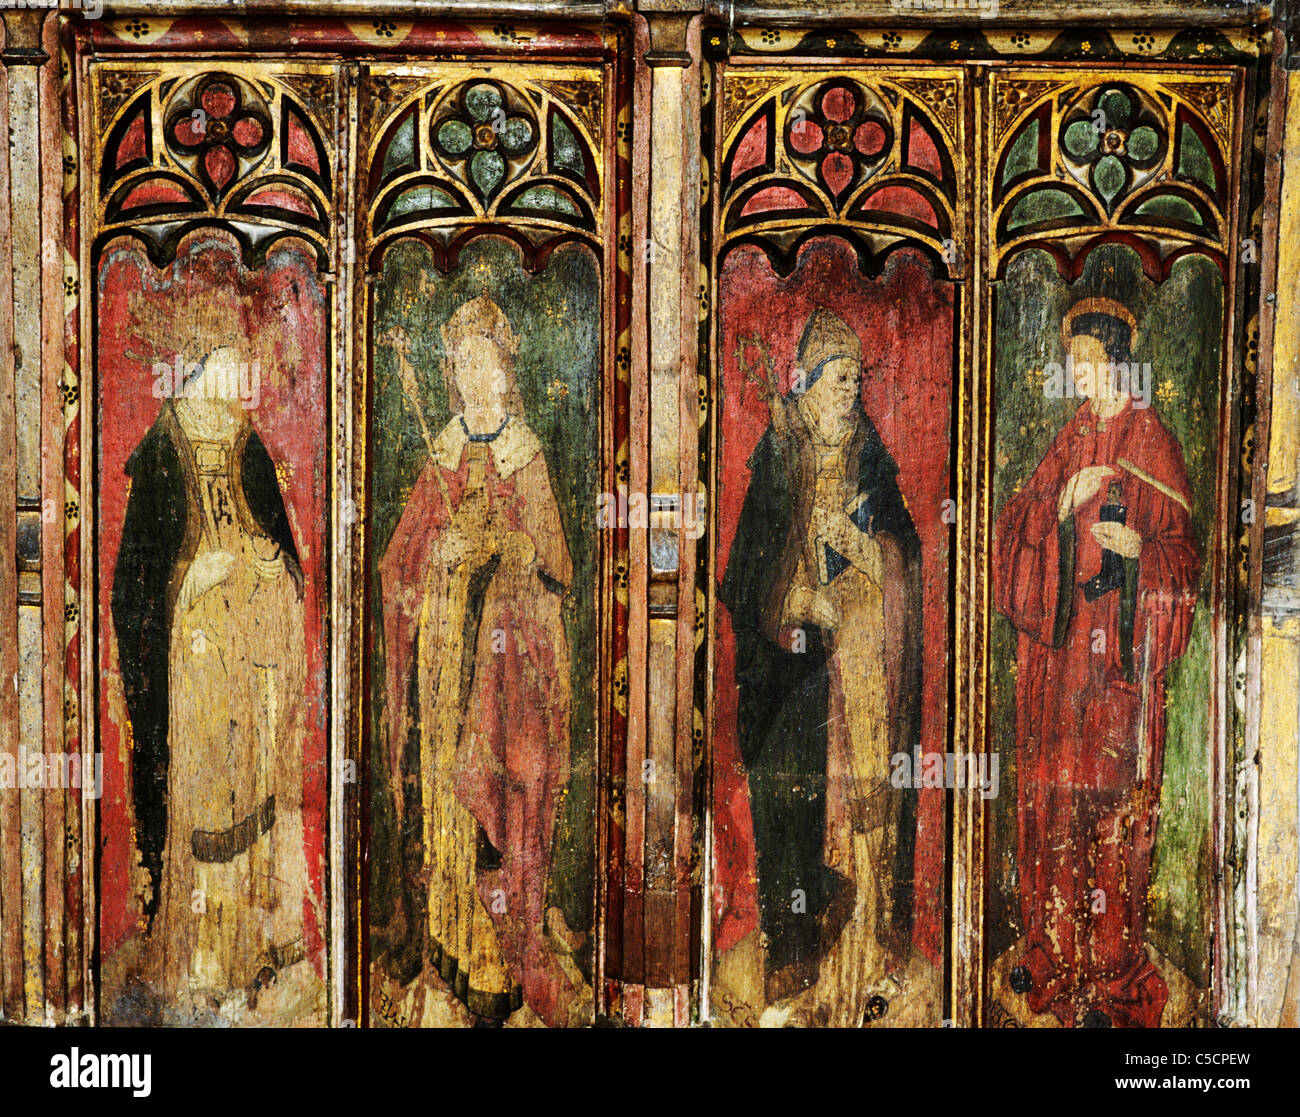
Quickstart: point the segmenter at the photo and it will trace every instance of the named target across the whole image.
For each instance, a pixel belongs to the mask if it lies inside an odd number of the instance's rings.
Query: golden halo
[[[1080,315],[1095,313],[1110,316],[1126,323],[1130,330],[1130,349],[1136,348],[1137,325],[1135,317],[1127,307],[1115,300],[1103,297],[1093,297],[1082,299],[1074,303],[1062,318],[1061,335],[1064,346],[1068,351],[1073,321]]]

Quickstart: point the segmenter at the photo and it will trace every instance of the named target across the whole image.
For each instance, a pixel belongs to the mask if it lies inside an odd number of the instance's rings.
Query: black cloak
[[[825,636],[819,626],[806,625],[806,649],[798,654],[779,644],[780,612],[802,551],[816,467],[811,438],[792,396],[774,401],[775,420],[766,430],[748,463],[752,473],[719,595],[730,612],[737,645],[738,729],[740,752],[747,769],[757,857],[760,924],[765,936],[769,999],[785,997],[815,979],[821,953],[835,943],[852,909],[853,884],[823,862],[830,685]],[[897,484],[897,466],[866,415],[858,411],[849,453],[858,460],[858,492],[869,496],[871,533],[894,559],[886,562],[885,625],[896,634],[888,689],[891,752],[912,755],[919,746],[922,671],[920,541]],[[882,907],[876,935],[900,954],[910,947],[916,812],[916,792],[892,788],[885,849],[892,863],[892,888]],[[805,893],[806,913],[794,912],[793,890]],[[867,531],[866,515],[854,519],[860,530]]]

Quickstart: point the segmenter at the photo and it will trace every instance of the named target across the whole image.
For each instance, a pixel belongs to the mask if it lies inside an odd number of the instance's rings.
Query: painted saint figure
[[[431,459],[421,473],[381,563],[390,757],[405,867],[406,959],[392,967],[400,982],[411,981],[425,959],[480,1026],[500,1025],[525,1002],[548,1025],[566,1025],[574,997],[572,951],[582,944],[545,900],[559,797],[569,777],[570,663],[561,606],[573,573],[540,439],[528,426],[513,372],[518,340],[499,306],[484,294],[459,306],[443,329],[444,371],[452,417],[435,439],[425,432]],[[422,420],[413,373],[395,336],[406,388]]]
[[[794,392],[770,395],[771,420],[748,464],[752,474],[720,591],[736,635],[739,745],[748,776],[756,848],[760,923],[765,949],[765,989],[772,1005],[818,983],[832,990],[833,1024],[858,1026],[888,1009],[879,991],[888,972],[901,968],[910,952],[916,794],[889,786],[890,755],[919,748],[922,657],[920,541],[897,483],[897,466],[861,407],[862,352],[857,333],[833,312],[820,307],[810,315],[799,342]]]
[[[1092,395],[1063,427],[1028,481],[1005,505],[995,526],[995,604],[1017,630],[1016,725],[1019,888],[1027,940],[1010,982],[1034,1013],[1052,1012],[1066,1025],[1158,1027],[1169,991],[1144,948],[1147,894],[1159,811],[1165,732],[1165,674],[1189,645],[1201,557],[1191,521],[1190,488],[1180,445],[1151,408],[1137,407],[1127,390],[1136,322],[1127,308],[1112,299],[1091,298],[1078,301],[1064,318],[1063,337],[1082,394]]]
[[[147,883],[144,979],[172,1013],[218,1013],[234,1022],[284,970],[304,960],[303,918],[308,886],[302,820],[305,660],[303,574],[272,460],[237,398],[226,398],[222,385],[238,384],[239,352],[224,346],[209,353],[184,382],[184,398],[168,400],[125,466],[131,487],[110,600],[131,731],[131,767],[137,839]]]

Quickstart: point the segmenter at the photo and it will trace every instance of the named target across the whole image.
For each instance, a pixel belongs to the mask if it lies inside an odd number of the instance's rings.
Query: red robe
[[[1189,512],[1190,490],[1180,445],[1151,410],[1130,407],[1101,423],[1086,402],[1065,425],[1025,486],[1005,504],[995,528],[995,604],[1018,631],[1016,733],[1019,884],[1026,935],[1025,965],[1033,981],[1027,1000],[1033,1012],[1051,1011],[1070,1027],[1088,1010],[1103,1011],[1115,1026],[1158,1027],[1168,990],[1144,951],[1146,902],[1159,807],[1165,732],[1165,671],[1186,650],[1192,628],[1200,555]],[[1102,548],[1090,533],[1113,483],[1118,485],[1129,525],[1144,541],[1137,562],[1128,562],[1129,588],[1120,587],[1088,603],[1082,587],[1101,568]],[[1058,519],[1058,499],[1067,481],[1077,470],[1097,464],[1115,471],[1063,526]],[[1119,464],[1122,459],[1147,475],[1148,480]]]
[[[434,445],[439,459],[423,469],[379,567],[383,587],[390,772],[397,787],[402,779],[401,747],[417,714],[408,700],[415,663],[413,650],[429,564],[449,519],[436,469],[454,511],[470,498],[486,499],[486,544],[501,555],[482,594],[481,612],[464,651],[473,657],[473,675],[461,725],[454,795],[477,821],[500,860],[499,867],[478,869],[476,884],[523,1000],[549,1025],[565,1025],[572,991],[544,937],[545,902],[557,806],[569,775],[569,656],[560,605],[573,571],[539,440],[516,419],[487,451],[485,483],[477,489],[469,483],[471,447],[454,418]],[[529,539],[536,554],[522,565],[498,544],[514,532]],[[509,899],[507,912],[492,902],[498,889]],[[400,827],[402,794],[396,796]],[[423,736],[421,750],[432,748]]]

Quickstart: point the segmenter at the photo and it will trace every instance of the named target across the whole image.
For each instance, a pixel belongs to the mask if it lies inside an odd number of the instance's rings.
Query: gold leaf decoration
[[[1168,83],[1166,87],[1193,107],[1213,131],[1221,146],[1220,156],[1224,158],[1231,138],[1232,98],[1231,85],[1226,81],[1191,81],[1183,83]]]
[[[594,147],[593,156],[598,155],[603,138],[602,119],[602,88],[599,80],[552,80],[536,82],[538,86],[552,95],[560,105],[582,125]]]
[[[121,70],[102,70],[100,76],[99,132],[102,138],[117,113],[142,87],[158,77],[159,71],[155,69],[127,69]]]
[[[1018,78],[1014,79],[1004,79],[994,74],[993,97],[993,118],[991,134],[992,145],[995,152],[1001,140],[1012,126],[1034,105],[1050,92],[1063,87],[1065,83],[1060,81]]]
[[[406,101],[412,91],[428,84],[427,78],[413,76],[368,74],[362,86],[361,107],[363,128],[368,136],[375,137],[391,114]]]
[[[933,118],[951,141],[957,141],[959,130],[959,114],[961,110],[959,98],[959,86],[956,77],[928,78],[897,78],[895,84],[921,101],[930,111]]]
[[[722,138],[726,139],[737,122],[770,91],[788,80],[788,75],[784,73],[762,72],[754,74],[737,74],[729,72],[724,75],[722,94]]]

